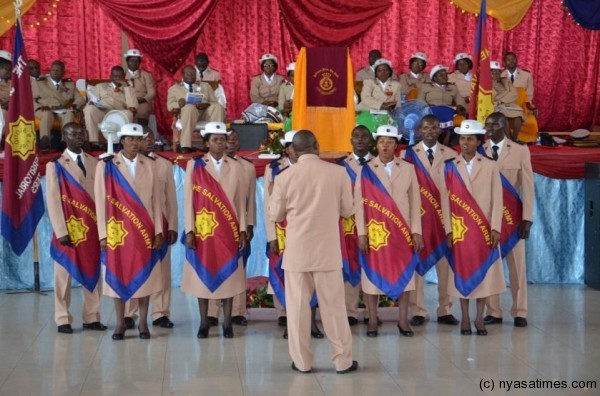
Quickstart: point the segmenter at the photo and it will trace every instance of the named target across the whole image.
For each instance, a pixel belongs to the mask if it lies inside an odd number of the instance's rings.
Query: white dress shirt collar
[[[75,162],[77,162],[77,157],[81,155],[82,162],[83,162],[85,166],[85,158],[84,160],[83,150],[82,152],[78,154],[73,152],[68,149],[66,149],[66,151],[70,158]]]
[[[122,159],[126,167],[127,168],[132,179],[135,179],[136,170],[138,161],[138,155],[132,160],[129,159],[122,154],[121,155]]]
[[[269,77],[264,73],[263,72],[263,77],[266,82],[270,85],[273,83],[275,77],[275,73],[273,74]]]
[[[221,157],[221,159],[220,160],[216,160],[210,153],[209,156],[209,157],[211,160],[215,169],[215,174],[216,172],[217,176],[221,176],[220,175],[221,168],[225,158],[225,156]]]
[[[498,154],[499,156],[501,152],[505,143],[506,139],[505,138],[500,141],[501,142],[495,143],[491,140],[490,141],[490,148],[491,150],[493,146],[498,146]]]
[[[437,148],[438,144],[436,143],[433,147],[429,147],[423,142],[421,142],[423,150],[425,150],[426,153],[430,148],[432,151],[433,155],[435,155],[437,151]]]
[[[464,163],[465,163],[467,171],[470,177],[472,170],[475,160],[476,156],[474,156],[471,160],[467,162],[467,160],[462,156],[461,156]]]
[[[368,152],[363,158],[367,161],[371,159],[372,157],[372,155]],[[353,152],[354,153],[352,153],[354,157],[357,162],[359,161],[360,156]]]

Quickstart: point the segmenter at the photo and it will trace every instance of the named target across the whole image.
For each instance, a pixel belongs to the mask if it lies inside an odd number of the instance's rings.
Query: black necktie
[[[84,175],[84,178],[86,175],[86,170],[82,160],[81,155],[78,155],[77,158],[77,164],[82,171]]]
[[[200,71],[200,79],[203,80],[203,71]]]
[[[60,83],[56,83],[55,86],[56,86],[56,90],[59,90],[60,86]]]
[[[498,154],[499,146],[495,145],[493,145],[492,148],[492,157],[495,162],[498,158]]]
[[[431,166],[432,164],[434,159],[433,152],[433,151],[430,147],[427,151],[428,155],[428,159]]]
[[[193,85],[191,84],[190,83],[188,87],[189,91],[189,92],[193,92]]]
[[[514,74],[511,74],[510,77],[512,83],[514,83]]]
[[[359,157],[358,160],[360,166],[362,166],[366,163],[366,159],[363,157]]]

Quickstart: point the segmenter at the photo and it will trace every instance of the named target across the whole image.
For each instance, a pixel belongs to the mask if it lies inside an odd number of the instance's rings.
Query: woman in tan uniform
[[[278,65],[278,60],[274,55],[267,53],[262,56],[259,60],[259,64],[261,65],[262,73],[254,77],[251,83],[250,98],[252,103],[259,103],[268,106],[278,107],[279,91],[280,87],[285,81],[284,77],[276,73]]]
[[[418,52],[411,54],[409,61],[409,65],[410,71],[401,75],[399,79],[402,87],[402,94],[407,95],[406,99],[409,100],[416,98],[423,83],[430,83],[431,81],[430,76],[424,72],[428,61],[426,54],[422,52]]]
[[[214,237],[215,233],[223,230],[217,221],[212,217],[212,230],[206,231],[206,223],[211,221],[207,216],[215,216],[211,208],[199,208],[195,207],[193,192],[195,188],[203,188],[208,191],[206,186],[194,186],[195,173],[200,171],[196,166],[196,162],[200,160],[205,163],[204,169],[208,172],[210,178],[217,182],[226,197],[213,196],[213,202],[219,201],[222,208],[225,197],[237,220],[237,228],[236,232],[239,236],[238,251],[244,250],[246,243],[246,210],[247,188],[244,168],[235,160],[225,155],[228,134],[225,124],[220,122],[212,122],[207,124],[202,134],[205,144],[210,151],[202,157],[197,157],[188,161],[184,186],[184,197],[185,243],[187,250],[191,249],[196,250],[197,239],[207,240]],[[200,311],[201,323],[197,336],[199,338],[207,338],[210,325],[208,318],[208,307],[209,299],[220,299],[223,303],[223,338],[233,338],[232,321],[232,309],[233,297],[241,293],[246,289],[245,274],[242,256],[237,254],[237,264],[230,274],[212,291],[199,274],[190,261],[186,250],[186,260],[183,271],[181,290],[197,297]],[[217,242],[213,242],[216,246],[223,243],[223,238]],[[205,209],[209,210],[202,219],[201,214]]]
[[[287,70],[288,80],[283,83],[279,88],[278,103],[278,107],[281,112],[286,116],[290,115],[292,109],[294,89],[294,84],[295,62],[291,62],[286,69]]]
[[[470,103],[472,73],[471,72],[473,67],[472,56],[466,53],[460,53],[455,56],[454,62],[455,66],[455,71],[448,76],[448,81],[456,85],[461,96],[462,96],[466,103]]]
[[[356,110],[359,111],[382,110],[393,111],[397,105],[401,103],[401,86],[399,82],[391,78],[393,73],[391,61],[381,58],[374,63],[375,75],[375,79],[364,80],[364,85],[361,94],[361,102],[357,105]]]
[[[517,142],[519,133],[524,117],[523,109],[515,103],[519,96],[517,91],[509,79],[505,77],[502,77],[502,70],[499,61],[491,61],[491,73],[493,84],[493,89],[492,94],[495,111],[502,113],[508,118],[511,127],[510,129],[511,135],[508,137]]]

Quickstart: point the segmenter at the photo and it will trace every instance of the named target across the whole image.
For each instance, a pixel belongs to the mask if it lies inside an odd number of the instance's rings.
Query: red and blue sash
[[[522,202],[516,190],[505,176],[500,171],[500,176],[502,184],[503,194],[503,212],[501,230],[501,240],[500,244],[502,257],[505,258],[520,240],[519,232],[522,221]],[[487,156],[484,148],[480,144],[477,151],[482,155]]]
[[[424,276],[430,268],[434,266],[443,257],[449,255],[449,249],[446,240],[443,219],[443,215],[440,202],[440,193],[425,166],[414,151],[411,146],[406,149],[405,159],[414,165],[419,185],[421,200],[421,218],[423,234],[424,247],[419,254],[420,261],[416,269],[420,276]]]
[[[455,286],[460,293],[467,296],[480,284],[485,277],[488,270],[499,257],[499,250],[491,247],[491,227],[486,217],[464,183],[452,159],[446,162],[444,173],[450,206],[452,229],[452,253],[449,259],[449,263],[455,275]]]
[[[100,249],[94,200],[69,172],[57,161],[54,161],[61,197],[61,204],[71,244],[67,246],[61,244],[53,233],[50,250],[51,257],[59,264],[67,270],[69,274],[91,292],[95,289],[100,275]]]
[[[138,195],[112,160],[108,160],[105,167],[106,205],[106,222],[107,246],[102,255],[102,260],[106,266],[106,283],[124,300],[129,300],[147,280],[155,266],[160,259],[159,251],[152,249],[155,233],[153,220]]]
[[[192,198],[195,221],[194,229],[196,249],[190,249],[186,247],[186,258],[201,280],[211,292],[216,291],[238,268],[240,232],[238,220],[234,208],[220,185],[206,169],[206,164],[202,158],[195,159],[192,181]]]
[[[266,251],[269,263],[269,281],[275,295],[282,306],[285,307],[285,292],[284,271],[282,268],[283,255],[285,247],[285,240],[287,221],[283,220],[284,221],[276,223],[276,240],[278,244],[279,252],[279,256],[271,252],[269,244],[267,242],[267,251]]]
[[[353,214],[350,218],[346,219],[342,218],[340,221],[340,234],[342,238],[341,244],[344,280],[354,287],[355,287],[360,283],[361,275],[361,267],[358,258],[358,237],[356,228],[355,217]],[[357,176],[355,172],[345,160],[342,160],[341,163],[345,168],[350,178],[353,191]]]
[[[418,255],[414,252],[411,231],[395,202],[376,175],[368,165],[364,165],[361,174],[361,189],[362,193],[366,228],[369,241],[368,255],[365,257],[363,253],[359,251],[359,261],[369,280],[386,295],[395,300],[400,296],[411,279],[419,260]]]

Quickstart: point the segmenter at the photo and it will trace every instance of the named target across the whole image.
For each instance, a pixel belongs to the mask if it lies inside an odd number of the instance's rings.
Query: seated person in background
[[[495,111],[499,112],[506,116],[509,122],[510,128],[509,138],[516,141],[518,137],[524,117],[523,109],[516,103],[519,96],[518,92],[508,78],[502,76],[502,71],[499,61],[491,61],[491,74],[493,85],[492,97]]]
[[[287,70],[288,80],[283,83],[280,87],[279,92],[278,103],[278,107],[282,112],[285,116],[289,116],[292,110],[292,104],[294,89],[294,82],[295,62],[291,62],[286,69]]]
[[[394,110],[401,101],[401,87],[400,82],[390,79],[393,73],[391,61],[381,58],[376,61],[374,65],[376,79],[365,80],[361,94],[361,102],[356,106],[356,111],[385,110],[390,111]]]
[[[406,73],[401,74],[399,80],[402,87],[402,94],[408,95],[412,89],[420,90],[423,83],[430,83],[431,81],[430,76],[423,72],[427,64],[428,59],[425,53],[421,52],[417,52],[412,54],[409,60],[409,65],[410,71]],[[411,100],[415,98],[407,98]],[[414,93],[415,97],[418,94]]]
[[[182,72],[183,82],[175,84],[168,89],[167,108],[174,116],[181,118],[182,128],[180,140],[181,150],[182,153],[188,153],[192,151],[192,134],[196,127],[197,122],[201,120],[209,122],[223,122],[226,116],[225,109],[219,104],[212,88],[208,83],[196,81],[196,70],[193,66],[189,65],[184,67]],[[193,104],[188,104],[187,95],[189,93],[198,94],[202,96],[202,100]]]
[[[74,114],[72,110],[81,109],[85,104],[85,98],[79,94],[79,92],[70,78],[64,79],[65,69],[64,62],[57,60],[52,63],[49,76],[41,77],[36,81],[31,81],[35,115],[39,119],[40,139],[38,145],[39,149],[43,151],[50,149],[50,134],[55,118],[60,119],[61,124],[61,128],[74,121]],[[58,110],[56,113],[52,110]]]
[[[125,78],[125,72],[121,66],[113,66],[111,70],[110,83],[100,83],[87,92],[91,95],[91,99],[83,110],[86,128],[89,135],[89,141],[94,142],[99,142],[99,124],[107,112],[111,110],[121,110],[125,112],[130,122],[132,122],[137,111],[137,106],[138,102],[133,88],[129,86]]]
[[[470,103],[472,72],[473,64],[471,55],[464,53],[458,53],[454,59],[455,71],[448,76],[448,81],[455,84],[461,96],[462,96],[466,103]]]
[[[527,94],[527,108],[532,111],[533,115],[536,115],[537,111],[536,107],[533,105],[534,89],[533,77],[529,71],[517,67],[517,55],[513,52],[507,52],[504,56],[504,64],[506,68],[502,74],[502,77],[507,77],[515,88],[524,88]]]
[[[10,81],[12,69],[12,55],[9,51],[0,50],[0,108],[4,122],[4,126],[0,134],[3,138],[6,136],[8,121],[8,109],[11,85],[11,81]]]
[[[255,76],[251,83],[250,98],[252,103],[259,103],[268,106],[278,107],[278,102],[279,88],[285,81],[284,77],[275,73],[278,66],[278,59],[273,55],[268,53],[263,55],[259,60],[263,73]]]
[[[224,89],[221,83],[221,76],[220,72],[210,67],[209,66],[209,56],[205,53],[198,53],[195,58],[196,78],[198,82],[204,81],[215,82],[219,82],[218,86],[215,90],[215,95],[217,98],[219,104],[224,108],[226,108],[227,101]]]
[[[382,58],[381,50],[374,49],[369,52],[369,65],[359,70],[356,74],[355,81],[363,81],[371,79],[371,80],[375,79],[375,65],[374,67],[376,61]],[[390,77],[394,80],[398,80],[398,77],[394,74]]]
[[[29,59],[27,62],[28,67],[30,74],[31,79],[33,80],[37,80],[41,77],[40,65],[38,61],[34,59]]]
[[[430,72],[430,77],[432,82],[423,84],[417,97],[418,100],[423,100],[432,106],[446,106],[455,107],[458,114],[466,115],[465,103],[464,99],[460,94],[455,84],[448,82],[448,67],[441,65],[435,65]]]
[[[135,49],[129,49],[124,56],[127,64],[127,68],[126,79],[130,87],[133,88],[138,102],[137,107],[136,122],[143,126],[147,126],[149,118],[153,110],[153,101],[156,96],[155,80],[149,72],[140,68],[142,60],[142,56],[139,50]]]

